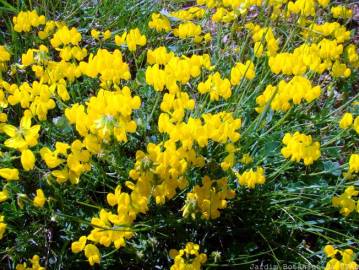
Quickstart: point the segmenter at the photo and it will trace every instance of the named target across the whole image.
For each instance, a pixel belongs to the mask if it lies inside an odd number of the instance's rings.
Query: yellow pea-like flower
[[[42,208],[44,205],[46,201],[46,198],[42,189],[37,189],[36,191],[36,195],[33,200],[34,207],[35,206],[39,208]]]
[[[5,168],[1,168],[0,171],[0,176],[4,178],[9,181],[12,180],[19,180],[19,173],[18,169]]]
[[[31,150],[27,149],[26,149],[21,152],[21,162],[24,169],[26,171],[32,170],[34,166],[35,162],[36,161],[35,156]]]
[[[92,266],[97,263],[98,264],[100,263],[101,257],[100,253],[98,249],[95,245],[91,244],[87,244],[85,247],[85,256],[87,257],[90,264]]]
[[[4,216],[2,215],[0,215],[0,240],[3,238],[7,225],[4,221]]]
[[[84,250],[84,249],[86,245],[87,237],[85,236],[81,236],[79,240],[72,243],[71,245],[71,249],[73,253],[78,253]]]

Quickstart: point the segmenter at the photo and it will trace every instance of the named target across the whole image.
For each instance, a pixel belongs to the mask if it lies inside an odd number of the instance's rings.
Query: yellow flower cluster
[[[265,179],[264,170],[262,167],[257,167],[256,170],[251,169],[246,171],[242,174],[236,173],[237,178],[240,185],[245,186],[250,189],[256,188],[254,187],[257,185],[262,185],[265,183]]]
[[[160,48],[162,49],[157,49],[149,53],[150,54],[149,63],[155,63],[151,66],[148,66],[146,70],[146,83],[153,86],[156,91],[163,91],[165,87],[168,91],[172,93],[180,91],[179,84],[184,85],[188,83],[191,78],[194,78],[199,76],[203,67],[207,69],[211,68],[210,58],[208,54],[202,55],[193,55],[190,57],[183,56],[179,58],[170,52],[168,54],[166,49]],[[163,64],[163,67],[159,66]]]
[[[345,112],[339,122],[339,127],[342,129],[347,129],[351,127],[359,134],[359,116],[355,117],[355,120],[351,113]]]
[[[165,31],[163,32],[167,32],[171,31],[171,25],[169,20],[164,16],[158,13],[153,13],[151,16],[151,21],[149,21],[148,25],[150,29],[154,29],[158,32]]]
[[[59,28],[58,28],[50,42],[53,48],[58,48],[63,45],[63,46],[72,45],[77,46],[82,39],[81,35],[75,27],[73,27],[70,29],[65,25]]]
[[[174,249],[171,249],[169,253],[170,253],[171,258],[174,259],[174,263],[171,267],[170,270],[200,270],[207,260],[207,255],[204,253],[200,253],[200,246],[191,242],[187,242],[185,248],[178,251]]]
[[[343,269],[348,270],[355,270],[358,268],[358,264],[354,261],[355,256],[354,251],[350,249],[340,250],[331,245],[326,245],[324,248],[324,252],[329,259],[330,257],[330,260],[328,261],[324,270],[339,270]],[[342,259],[338,259],[339,256]]]
[[[90,54],[89,58],[87,62],[83,61],[79,63],[79,69],[81,73],[91,78],[95,78],[100,74],[100,79],[104,87],[109,84],[118,84],[122,80],[129,80],[131,77],[128,64],[123,61],[122,54],[119,50],[115,50],[111,52],[105,49],[99,49],[95,55]]]
[[[190,165],[197,166],[203,166],[204,160],[197,156],[196,152],[192,149],[178,148],[174,142],[170,141],[165,142],[157,145],[151,143],[147,145],[147,154],[142,151],[137,151],[136,156],[136,162],[129,174],[133,181],[126,181],[126,186],[130,191],[129,193],[121,191],[121,186],[117,186],[114,193],[108,193],[107,198],[108,204],[113,207],[117,205],[117,213],[114,214],[103,209],[100,212],[98,218],[93,218],[91,224],[95,227],[89,234],[86,239],[98,244],[103,245],[108,247],[113,243],[116,249],[126,245],[125,239],[131,238],[134,234],[130,227],[136,218],[137,214],[147,212],[150,199],[152,196],[157,204],[163,204],[165,200],[173,198],[176,194],[177,188],[184,189],[188,184],[184,174]],[[84,237],[77,242],[73,242],[73,252],[80,252],[85,248]],[[121,230],[115,229],[119,227],[125,227]]]
[[[174,17],[178,19],[186,21],[190,21],[195,19],[199,19],[203,18],[205,14],[205,10],[202,8],[193,6],[187,9],[183,9],[176,11],[170,12],[170,16]]]
[[[56,151],[51,151],[48,147],[44,147],[40,149],[40,154],[42,158],[45,162],[49,169],[53,169],[58,168],[55,170],[53,170],[51,174],[55,177],[58,183],[64,183],[69,180],[73,184],[78,184],[80,176],[91,169],[89,162],[91,157],[91,152],[87,149],[94,149],[98,150],[99,146],[91,147],[91,141],[89,147],[86,143],[87,141],[92,139],[96,141],[95,144],[97,144],[96,138],[89,136],[84,140],[85,144],[78,140],[72,142],[71,146],[66,143],[56,142]]]
[[[179,24],[178,28],[175,28],[173,32],[175,36],[180,38],[181,39],[194,38],[194,42],[198,43],[202,41],[202,37],[201,36],[202,30],[201,26],[190,21],[188,22],[187,22]]]
[[[43,30],[38,31],[38,36],[41,40],[45,40],[46,39],[55,32],[56,28],[60,28],[65,25],[63,22],[59,21],[47,20],[45,25],[43,28]]]
[[[117,46],[125,45],[126,44],[129,50],[132,52],[136,51],[138,45],[139,46],[145,46],[147,42],[147,40],[146,36],[141,34],[140,30],[137,28],[133,29],[132,29],[128,32],[124,32],[120,37],[119,35],[115,35],[115,42]]]
[[[270,103],[270,107],[275,111],[280,111],[284,112],[289,110],[293,104],[297,105],[303,102],[304,100],[309,103],[316,99],[320,97],[321,91],[320,86],[312,86],[311,82],[306,78],[302,76],[295,76],[288,82],[281,80],[277,86],[268,85],[265,90],[261,95],[257,97],[256,102],[258,106],[255,110],[259,113],[263,111],[269,101]]]
[[[73,253],[78,253],[84,251],[85,255],[89,261],[90,265],[99,264],[101,259],[101,255],[98,247],[94,244],[87,244],[88,240],[102,245],[108,247],[113,243],[116,249],[125,246],[125,239],[132,237],[133,233],[127,224],[123,223],[119,220],[118,216],[107,211],[103,209],[100,211],[99,218],[92,218],[91,223],[95,228],[92,230],[88,236],[81,236],[79,240],[72,243],[71,248]],[[119,205],[119,211],[125,210],[125,206]],[[118,203],[124,203],[125,201],[123,200]],[[127,201],[127,205],[129,202]]]
[[[306,17],[311,16],[315,16],[316,6],[316,2],[322,6],[325,7],[329,4],[329,0],[317,0],[319,1],[313,0],[297,0],[295,1],[290,1],[288,4],[288,12],[290,13],[299,14]]]
[[[340,57],[343,53],[344,49],[342,44],[338,44],[337,40],[322,39],[319,43],[305,44],[299,46],[291,53],[286,52],[278,54],[269,58],[269,65],[273,73],[277,74],[282,73],[286,75],[303,75],[308,69],[317,73],[321,74],[326,70],[332,70],[332,75],[335,77],[349,77],[352,71],[344,64],[340,62]]]
[[[4,221],[5,216],[4,218],[4,216],[0,214],[0,240],[2,239],[6,229],[7,225]]]
[[[248,60],[245,64],[238,62],[231,70],[231,83],[233,86],[237,85],[245,78],[249,80],[253,80],[255,76],[255,69],[254,64],[252,61]]]
[[[286,133],[282,141],[285,146],[281,150],[282,155],[286,158],[290,158],[292,161],[299,162],[303,160],[306,166],[313,164],[313,162],[319,159],[321,155],[320,148],[320,142],[313,142],[311,135],[306,135],[301,133],[297,131],[294,134]]]
[[[84,250],[85,256],[86,256],[88,260],[90,265],[92,266],[95,264],[100,264],[101,259],[101,255],[98,249],[95,245],[91,244],[86,244],[87,240],[87,237],[85,236],[81,236],[79,240],[75,242],[73,242],[71,248],[73,253],[78,253]]]
[[[31,267],[25,262],[21,264],[17,264],[16,266],[16,270],[45,270],[45,267],[42,267],[40,264],[40,257],[38,255],[34,255],[31,260],[30,258],[29,260],[31,264]]]
[[[17,16],[14,16],[13,19],[14,27],[14,31],[19,32],[30,32],[32,27],[37,27],[45,24],[46,20],[45,16],[41,15],[40,17],[37,13],[35,9],[31,11],[22,11],[17,14]]]
[[[71,107],[65,110],[65,115],[69,122],[76,125],[76,129],[81,136],[86,138],[89,135],[95,135],[99,140],[107,143],[111,141],[112,136],[119,142],[127,142],[127,133],[132,133],[136,131],[137,126],[135,121],[131,119],[132,112],[141,106],[141,99],[137,96],[131,97],[131,91],[127,86],[121,89],[119,88],[115,91],[110,91],[101,89],[95,97],[90,98],[86,105],[75,104]]]
[[[355,189],[355,186],[350,186],[345,189],[345,191],[339,196],[334,196],[332,199],[332,203],[334,207],[336,207],[340,208],[340,212],[343,216],[347,216],[354,211],[358,212],[359,214],[359,201],[356,197],[359,195],[359,191]]]
[[[338,43],[342,43],[349,40],[350,38],[350,31],[347,31],[346,27],[341,25],[337,22],[326,22],[322,24],[311,24],[309,27],[310,30],[304,30],[302,33],[305,38],[309,38],[318,37],[318,38],[331,36],[331,37],[335,38]]]
[[[211,102],[212,101],[218,101],[220,97],[224,97],[222,98],[227,99],[232,95],[231,88],[231,84],[229,80],[225,78],[226,79],[222,79],[220,74],[221,73],[217,72],[213,74],[210,74],[205,82],[200,82],[198,85],[198,92],[202,94],[209,93]]]
[[[187,9],[183,9],[167,14],[166,16],[158,13],[153,13],[151,16],[151,21],[149,21],[148,25],[150,29],[154,29],[158,32],[164,31],[165,32],[171,32],[172,28],[171,24],[168,18],[171,18],[175,21],[183,21],[177,25],[177,27],[173,28],[173,35],[181,39],[187,39],[192,38],[195,43],[199,43],[203,41],[208,42],[212,39],[210,32],[202,35],[202,27],[198,24],[195,23],[191,20],[196,20],[204,18],[205,10],[199,7],[191,7]]]
[[[163,112],[165,112],[170,115],[171,119],[175,121],[176,122],[181,122],[183,119],[185,115],[185,110],[193,110],[195,106],[195,102],[194,99],[190,99],[188,94],[185,92],[177,92],[174,94],[170,93],[166,93],[163,97],[160,107]]]
[[[237,132],[241,125],[241,120],[233,118],[232,113],[223,112],[215,114],[202,114],[201,118],[189,118],[187,123],[183,122],[174,125],[168,114],[161,114],[158,121],[158,128],[161,133],[167,133],[173,142],[181,142],[182,146],[186,148],[192,148],[193,143],[197,142],[200,147],[204,147],[208,145],[208,141],[211,140],[218,143],[225,144],[228,142],[235,142],[239,140],[240,136],[239,132]]]
[[[262,27],[259,25],[251,23],[247,23],[246,28],[250,30],[252,34],[252,39],[254,43],[254,49],[253,47],[254,54],[257,58],[258,57],[262,56],[265,48],[268,56],[274,56],[276,55],[278,50],[279,50],[279,39],[276,39],[274,35],[273,29],[270,27]]]
[[[37,81],[34,81],[31,86],[26,82],[22,83],[19,87],[15,84],[11,85],[3,82],[3,86],[8,94],[7,101],[11,106],[18,104],[24,109],[29,109],[28,115],[36,116],[41,120],[46,120],[47,118],[48,111],[56,107],[55,101],[51,98],[54,94],[57,86],[57,93],[65,99],[69,98],[68,97],[68,93],[65,84],[54,84],[54,87],[50,87],[47,85]]]
[[[350,19],[352,17],[353,13],[351,9],[344,7],[346,6],[337,5],[339,6],[334,6],[331,8],[331,12],[334,18]]]
[[[227,23],[234,21],[237,17],[237,14],[233,11],[228,10],[227,8],[219,7],[218,7],[212,16],[212,21],[216,23],[220,22]]]
[[[242,9],[246,9],[252,6],[258,6],[262,4],[262,0],[222,0],[224,6],[231,7],[232,9],[236,9],[238,8]]]
[[[225,150],[228,154],[221,163],[221,165],[222,169],[226,171],[227,170],[234,166],[235,160],[235,155],[236,149],[234,144],[230,143],[225,145]]]
[[[217,29],[215,24],[233,22],[231,34],[242,29],[249,33],[248,39],[252,39],[255,61],[237,62],[231,69],[229,78],[222,77],[220,71],[202,75],[202,70],[212,71],[211,56],[207,54],[197,55],[195,51],[206,51],[196,44],[190,55],[178,55],[164,47],[145,50],[141,56],[147,55],[147,67],[138,67],[137,57],[133,74],[141,74],[145,70],[145,82],[157,92],[160,104],[157,129],[150,139],[156,143],[146,142],[146,149],[137,151],[133,167],[129,171],[129,180],[118,183],[116,188],[105,197],[112,210],[101,208],[97,216],[91,219],[92,231],[71,244],[72,253],[83,252],[91,266],[101,263],[100,246],[120,248],[126,246],[126,241],[135,235],[134,223],[139,216],[148,212],[152,203],[160,205],[173,198],[190,184],[187,178],[194,167],[208,169],[213,157],[205,156],[206,150],[225,148],[225,156],[220,165],[223,171],[234,172],[240,185],[250,189],[265,183],[266,179],[263,167],[245,170],[241,173],[236,171],[236,153],[240,148],[235,144],[240,138],[241,119],[234,113],[216,108],[203,108],[198,94],[208,94],[210,101],[228,100],[232,95],[231,87],[240,85],[244,79],[253,80],[257,74],[255,64],[263,60],[266,67],[276,75],[288,75],[275,86],[269,84],[257,100],[257,112],[262,112],[268,104],[275,111],[288,111],[292,106],[318,99],[321,93],[321,86],[314,86],[306,76],[316,76],[327,71],[332,77],[350,77],[353,68],[359,66],[359,57],[353,44],[348,45],[351,32],[337,22],[318,23],[306,17],[315,16],[317,7],[327,7],[330,0],[197,0],[197,5],[205,5],[209,10],[204,7],[194,6],[172,12],[153,13],[147,27],[158,32],[167,32],[180,39],[189,39],[195,43],[211,41],[211,34],[207,30]],[[20,13],[13,19],[15,32],[29,32],[34,27],[39,27],[37,34],[49,47],[34,41],[34,47],[29,49],[12,65],[10,70],[5,70],[11,57],[10,50],[0,45],[0,71],[6,71],[0,79],[0,132],[4,134],[4,146],[20,152],[21,157],[10,157],[20,161],[24,172],[35,168],[36,157],[31,148],[37,146],[42,159],[58,183],[79,183],[80,176],[91,170],[92,157],[102,158],[106,153],[106,145],[128,142],[128,135],[136,133],[137,125],[133,115],[141,106],[141,98],[132,93],[128,85],[136,91],[143,82],[138,76],[132,83],[130,68],[121,52],[126,46],[131,53],[147,44],[147,38],[137,27],[113,38],[110,29],[103,32],[93,29],[83,37],[77,28],[68,26],[62,22],[48,21],[34,11]],[[226,176],[215,181],[206,176],[186,194],[186,200],[182,210],[184,217],[201,217],[207,220],[219,218],[221,209],[227,208],[227,201],[236,196]],[[293,18],[300,18],[296,24],[305,30],[296,37],[307,41],[290,52],[278,53],[281,39],[276,28],[248,22],[243,28],[236,20],[251,21],[251,12],[253,5],[263,9],[273,7],[272,18],[285,19],[294,14]],[[79,138],[67,143],[57,141],[54,146],[38,145],[40,130],[39,121],[47,120],[48,112],[57,108],[53,113],[63,115],[76,130]],[[311,135],[285,133],[281,153],[286,158],[309,165],[320,158],[320,143],[313,141]],[[207,255],[199,252],[199,245],[189,242],[183,250],[170,252],[174,262],[170,270],[200,269],[207,260]],[[359,202],[355,200],[359,193],[354,186],[349,186],[341,196],[333,197],[333,205],[341,208],[340,212],[346,216],[355,210],[359,212]],[[324,251],[331,259],[326,266],[338,269],[348,266],[350,270],[357,267],[351,250],[340,251],[327,246]],[[70,100],[77,95],[68,90],[79,77],[100,84],[92,96],[80,103]],[[354,118],[352,114],[345,113],[339,123],[341,129],[352,127],[359,133],[359,117]],[[19,179],[19,169],[7,167],[0,168],[0,176],[8,181]],[[45,206],[47,199],[42,189],[37,189],[31,204],[40,209]],[[349,160],[348,175],[359,173],[359,154],[352,154]],[[7,109],[9,105],[18,107],[24,113],[19,124],[9,124],[14,119]],[[344,7],[338,6],[331,9],[334,18],[349,18],[353,13]],[[16,269],[41,269],[39,256],[32,258],[32,268],[28,268],[25,262]],[[10,76],[26,73],[26,82],[11,83],[6,81]],[[0,202],[7,200],[9,196],[9,182],[0,190]],[[244,153],[239,161],[244,165],[250,164],[253,160],[249,153]],[[0,240],[6,229],[4,216],[0,216]],[[88,40],[107,45],[99,49],[89,48]],[[113,44],[101,43],[112,38],[119,49],[109,50]],[[211,28],[204,20],[212,16]],[[149,118],[158,115],[155,106]],[[257,153],[255,149],[246,147],[247,151]],[[338,253],[342,255],[342,262],[336,259]]]
[[[183,146],[177,147],[175,141],[169,140],[161,144],[157,145],[151,143],[147,145],[147,154],[141,151],[137,151],[136,156],[136,162],[134,167],[129,173],[130,177],[137,182],[135,186],[128,183],[131,187],[132,191],[131,196],[141,197],[144,199],[135,199],[139,204],[142,200],[145,204],[137,209],[147,209],[147,202],[149,196],[153,196],[157,204],[162,204],[166,201],[164,200],[173,198],[176,193],[176,188],[183,189],[188,185],[185,175],[186,170],[191,166],[195,166],[202,167],[204,163],[203,158],[199,157],[193,149],[188,149]]]
[[[70,46],[66,46],[61,49],[55,49],[60,52],[60,55],[61,59],[67,62],[71,60],[72,59],[77,59],[75,60],[80,61],[82,60],[87,56],[87,52],[86,48],[80,48],[79,46],[75,46],[71,47]]]
[[[21,62],[22,62],[23,67],[25,67],[29,66],[33,64],[37,64],[42,65],[46,63],[48,56],[47,58],[48,51],[49,51],[47,47],[43,45],[40,45],[38,49],[29,49],[26,53],[22,54]]]
[[[153,50],[151,49],[147,50],[147,63],[150,65],[158,64],[159,65],[165,65],[170,62],[171,58],[175,58],[175,54],[171,51],[168,52],[166,47],[161,46]]]
[[[252,9],[256,7],[263,7],[263,8],[267,6],[273,8],[273,10],[271,18],[274,19],[278,17],[286,8],[281,5],[288,2],[285,0],[271,0],[267,1],[259,0],[203,0],[197,0],[197,5],[205,5],[209,9],[214,9],[212,19],[213,22],[219,22],[228,23],[233,21],[239,16],[244,16]],[[322,1],[329,1],[327,0],[319,0]]]
[[[202,185],[197,185],[193,187],[192,191],[187,193],[185,205],[182,208],[183,214],[183,218],[192,217],[192,219],[196,219],[196,214],[200,214],[202,218],[206,219],[206,220],[219,218],[220,214],[219,209],[223,209],[227,207],[227,199],[233,199],[235,195],[235,191],[228,187],[228,182],[226,178],[222,178],[217,180],[211,180],[208,176],[204,176],[202,180]]]
[[[77,253],[83,251],[81,250],[85,250],[85,256],[87,257],[90,264],[92,266],[97,263],[98,264],[100,264],[101,259],[101,255],[98,249],[95,245],[91,244],[87,244],[86,246],[87,238],[86,236],[81,236],[79,240],[75,242],[73,242],[71,248],[73,253]]]

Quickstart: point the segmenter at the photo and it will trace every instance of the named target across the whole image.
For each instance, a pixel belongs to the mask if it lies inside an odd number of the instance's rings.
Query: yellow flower
[[[91,30],[91,35],[94,39],[98,40],[100,35],[100,32],[98,30],[94,29]]]
[[[358,196],[359,192],[359,191],[356,190],[354,186],[350,186],[345,189],[345,191],[339,196],[334,196],[332,199],[332,203],[334,207],[339,207],[340,209],[340,213],[344,216],[348,216],[351,212],[355,211],[356,206],[356,202],[354,198],[352,198]]]
[[[3,131],[11,138],[6,140],[4,143],[5,146],[16,149],[20,150],[25,149],[29,147],[35,146],[39,137],[40,125],[31,126],[31,116],[25,113],[21,120],[19,129],[11,125],[7,124],[3,126]]]
[[[32,265],[32,269],[35,270],[35,269],[38,270],[45,270],[45,268],[40,266],[40,257],[38,255],[34,255],[30,261]]]
[[[81,236],[79,240],[72,243],[71,248],[71,249],[73,253],[78,253],[84,250],[84,249],[86,245],[87,237],[85,236]]]
[[[205,253],[201,253],[199,252],[200,246],[191,242],[188,242],[185,247],[185,248],[178,251],[174,249],[171,249],[169,253],[170,253],[171,258],[174,259],[174,262],[170,269],[171,270],[183,270],[187,269],[196,270],[200,270],[207,260],[207,256]],[[188,258],[192,258],[189,261]]]
[[[6,229],[7,225],[4,221],[4,216],[2,215],[0,215],[0,240],[2,239]]]
[[[42,267],[40,264],[40,257],[38,255],[34,255],[31,260],[30,258],[29,260],[31,265],[31,269],[30,267],[27,267],[27,263],[25,262],[21,264],[17,264],[16,266],[16,270],[45,270],[45,267]]]
[[[354,270],[358,268],[358,264],[354,261],[355,255],[352,249],[339,250],[330,245],[326,245],[324,249],[324,252],[330,260],[328,261],[326,265],[325,270],[338,270],[343,269]],[[338,254],[340,256],[335,256]],[[336,258],[341,258],[339,259]]]
[[[35,156],[31,150],[27,149],[26,149],[21,152],[21,162],[24,169],[26,171],[32,170],[34,166],[35,162]]]
[[[339,5],[338,6],[334,6],[331,8],[331,12],[334,18],[339,18],[348,19],[352,17],[352,10],[343,6]]]
[[[174,53],[171,51],[168,52],[166,47],[162,47],[164,46],[153,49],[155,50],[149,49],[147,52],[147,63],[151,65],[157,64],[160,65],[166,65],[171,59],[175,57]]]
[[[265,183],[265,179],[264,170],[262,167],[257,167],[256,171],[252,169],[246,171],[242,174],[236,173],[236,175],[238,179],[240,185],[243,185],[251,189],[254,188],[257,184],[262,185]]]
[[[16,169],[7,168],[3,168],[1,169],[0,170],[0,176],[6,179],[7,180],[19,180],[19,171]]]
[[[350,156],[349,163],[349,173],[359,173],[359,154],[353,154]]]
[[[182,23],[173,31],[174,35],[180,38],[180,39],[184,39],[193,37],[194,38],[198,38],[201,34],[202,30],[201,26],[194,23],[190,21],[187,22],[183,23]]]
[[[352,125],[353,121],[353,115],[350,113],[345,113],[342,117],[339,123],[340,128],[345,129],[349,128]]]
[[[253,162],[253,160],[249,153],[245,153],[242,157],[242,159],[240,161],[241,163],[247,165]]]
[[[332,245],[326,245],[324,248],[324,250],[325,254],[329,257],[335,257],[335,256],[338,251],[339,250],[335,249]]]
[[[147,41],[146,36],[142,35],[141,34],[138,28],[136,28],[130,30],[126,37],[126,41],[128,46],[128,49],[131,51],[136,51],[136,46],[142,46],[146,45]]]
[[[5,201],[9,198],[9,194],[7,190],[5,188],[1,191],[0,192],[0,203]]]
[[[320,86],[312,86],[311,81],[306,78],[302,76],[295,76],[288,82],[281,80],[277,86],[268,85],[265,90],[261,95],[257,97],[256,102],[259,106],[255,108],[258,113],[262,112],[268,102],[271,101],[270,106],[275,111],[287,111],[291,108],[293,104],[297,105],[305,101],[309,103],[320,97],[321,91]]]
[[[326,7],[327,7],[330,1],[331,0],[318,0],[318,2],[321,6],[325,8]]]
[[[306,166],[310,165],[320,158],[321,154],[320,149],[320,142],[313,142],[311,135],[307,135],[297,132],[293,133],[295,134],[286,133],[282,141],[285,146],[281,150],[282,155],[286,158],[290,158],[292,161],[299,162],[303,160]]]
[[[105,49],[99,49],[94,56],[91,53],[87,62],[80,62],[79,68],[83,74],[92,78],[96,78],[100,74],[100,80],[107,83],[111,82],[117,84],[122,80],[129,80],[131,77],[128,64],[124,62],[122,54],[119,50],[114,50],[112,53]]]
[[[61,26],[63,27],[58,28],[58,29],[53,36],[53,37],[50,41],[51,44],[53,48],[58,48],[62,45],[67,45],[71,44],[77,46],[83,37],[81,35],[75,27],[73,27],[70,29],[65,25]]]
[[[0,47],[0,63],[2,62],[6,62],[10,60],[11,55],[10,54],[6,48],[7,47],[1,46]]]
[[[42,208],[44,205],[46,201],[46,198],[42,189],[37,189],[36,191],[36,195],[33,200],[34,207],[35,206],[39,208]]]
[[[91,244],[87,244],[85,247],[85,256],[87,257],[90,264],[92,267],[95,263],[99,264],[101,259],[101,257],[100,253],[98,249],[95,245]]]
[[[222,178],[218,180],[211,180],[208,176],[204,176],[202,180],[202,185],[197,185],[193,187],[192,191],[187,193],[186,202],[182,209],[184,218],[190,216],[194,219],[197,212],[201,214],[202,218],[207,219],[217,219],[220,215],[219,209],[223,209],[227,207],[227,199],[233,199],[235,195],[235,191],[228,187],[228,183],[226,178]]]
[[[252,63],[249,59],[245,64],[241,63],[237,63],[231,70],[231,84],[234,85],[238,85],[242,79],[246,78],[249,80],[250,80],[254,79],[255,75],[255,68],[253,62]]]
[[[357,134],[358,133],[359,135],[359,116],[357,116],[354,121],[353,127]]]
[[[45,162],[47,166],[51,169],[56,167],[60,165],[64,160],[60,158],[58,158],[58,153],[60,152],[52,152],[49,148],[45,147],[44,147],[40,149],[40,154],[42,158]],[[61,153],[67,155],[66,151],[65,153]]]
[[[115,35],[115,44],[118,46],[124,45],[126,41],[127,33],[128,32],[124,32],[121,36],[117,35]]]
[[[199,93],[203,94],[208,93],[210,94],[210,100],[213,101],[218,101],[220,96],[221,97],[225,98],[223,99],[228,99],[231,95],[232,94],[231,89],[231,84],[229,80],[225,78],[226,79],[222,79],[220,74],[221,73],[217,72],[216,73],[209,75],[207,80],[204,82],[200,82],[198,85],[198,89]]]
[[[163,31],[168,32],[171,30],[171,26],[169,20],[165,17],[158,13],[152,13],[151,18],[151,20],[148,24],[148,25],[150,29],[154,29],[158,32]]]
[[[103,32],[103,39],[106,40],[110,39],[112,35],[111,31],[109,30],[105,30],[107,31]]]
[[[18,13],[16,17],[13,17],[14,29],[17,32],[29,32],[31,29],[31,27],[37,27],[41,25],[45,24],[46,20],[44,16],[40,16],[38,15],[36,10],[32,10],[34,11],[25,11],[27,12],[22,11]]]

